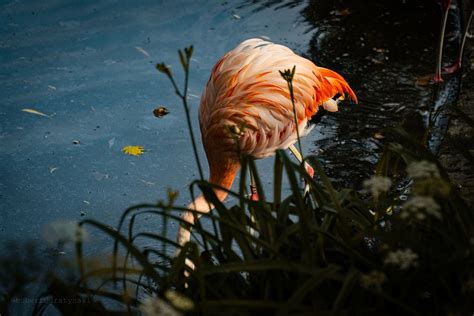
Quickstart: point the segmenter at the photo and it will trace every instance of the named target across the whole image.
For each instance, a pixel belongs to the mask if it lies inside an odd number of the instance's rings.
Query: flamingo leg
[[[301,154],[298,150],[294,145],[290,145],[289,148],[289,149],[291,152],[300,163],[303,163],[303,158]],[[313,168],[310,164],[305,161],[304,164],[306,171],[311,178],[314,177],[314,170]],[[304,194],[306,195],[309,191],[309,185],[305,180]]]
[[[469,33],[470,24],[471,24],[474,13],[474,9],[471,13],[465,29],[463,33],[463,35],[461,45],[459,50],[457,59],[456,60],[452,66],[447,67],[443,68],[443,74],[451,74],[456,72],[461,68],[462,64],[462,60],[464,48],[467,37]]]
[[[440,36],[439,43],[438,51],[437,64],[435,77],[433,78],[434,82],[439,83],[443,81],[442,77],[441,76],[442,69],[441,68],[444,43],[444,41],[446,26],[451,0],[446,0],[443,4],[443,8],[444,12],[442,20]]]
[[[250,169],[250,177],[251,181],[250,188],[250,199],[254,201],[258,201],[259,200],[256,183],[254,176],[252,171]]]
[[[250,176],[251,180],[250,189],[251,194],[250,195],[250,199],[253,201],[258,201],[259,199],[255,178],[253,173],[251,169],[250,170]],[[249,225],[248,230],[248,231],[251,235],[255,237],[259,235],[258,234],[256,230],[250,226]],[[250,211],[250,220],[255,226],[256,224],[256,220],[252,211]]]

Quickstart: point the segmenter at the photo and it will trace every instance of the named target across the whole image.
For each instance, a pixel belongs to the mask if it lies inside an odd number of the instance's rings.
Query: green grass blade
[[[110,236],[124,246],[136,259],[142,266],[147,276],[151,278],[156,283],[161,285],[162,280],[159,274],[155,270],[153,266],[149,263],[146,257],[142,254],[140,250],[131,243],[122,235],[118,232],[107,226],[103,224],[93,220],[85,220],[81,222],[80,221],[80,225],[88,224],[97,228],[105,233]]]

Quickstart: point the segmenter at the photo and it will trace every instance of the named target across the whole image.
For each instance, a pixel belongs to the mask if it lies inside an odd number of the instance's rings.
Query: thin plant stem
[[[204,177],[202,169],[195,139],[192,124],[192,120],[191,122],[189,107],[187,101],[188,84],[189,72],[189,63],[185,71],[185,83],[184,92],[183,96],[181,96],[185,110],[186,117],[188,126],[188,129],[190,133],[190,137],[192,142],[193,149],[197,164],[200,177],[201,180],[204,180]]]
[[[294,97],[293,80],[296,68],[296,66],[293,66],[292,70],[288,69],[283,71],[284,72],[280,71],[280,74],[287,83],[290,94],[291,103],[292,103],[294,119],[297,136],[297,138],[298,148],[302,156],[302,160],[301,162],[303,166],[304,164],[304,159],[301,142],[300,138],[299,129],[296,111],[296,107],[294,101]]]
[[[162,63],[156,65],[157,70],[163,73],[168,77],[171,82],[176,94],[181,98],[185,111],[188,128],[196,161],[198,168],[200,179],[204,181],[204,177],[201,165],[193,130],[189,107],[187,100],[188,89],[189,75],[189,67],[193,50],[193,45],[184,49],[184,53],[180,50],[178,51],[180,59],[185,75],[183,92],[181,92],[173,77],[172,73],[169,67]]]

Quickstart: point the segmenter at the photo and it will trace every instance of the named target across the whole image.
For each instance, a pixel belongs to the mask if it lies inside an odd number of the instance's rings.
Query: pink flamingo
[[[241,154],[258,159],[273,155],[276,150],[290,148],[295,155],[301,157],[293,144],[297,141],[297,130],[302,137],[309,132],[308,123],[321,107],[331,112],[338,111],[338,101],[346,95],[357,103],[357,97],[343,77],[331,70],[319,67],[309,60],[297,55],[287,47],[259,39],[250,39],[243,42],[234,49],[224,55],[213,68],[208,82],[201,97],[199,116],[202,139],[210,170],[209,182],[229,190],[240,167],[235,138],[237,134]],[[297,66],[293,81],[294,99],[297,121],[296,127],[292,103],[287,83],[278,72]],[[213,207],[200,195],[187,208],[203,213],[209,212]],[[183,245],[190,239],[190,230],[180,225],[177,238],[178,244]],[[194,223],[197,218],[192,212],[183,212],[182,217],[187,223]],[[227,192],[223,190],[214,190],[217,197],[221,202],[226,198]],[[311,176],[315,173],[307,163],[305,168]],[[251,199],[257,199],[256,193],[252,192]],[[234,131],[234,135],[229,134],[229,126]],[[336,101],[334,96],[340,96]]]

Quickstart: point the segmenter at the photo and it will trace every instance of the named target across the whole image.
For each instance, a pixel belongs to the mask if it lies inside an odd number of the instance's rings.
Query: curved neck
[[[226,191],[217,189],[213,189],[219,201],[223,201],[228,195],[227,191],[231,188],[236,175],[240,167],[240,164],[232,161],[219,161],[215,163],[210,163],[210,176],[208,181],[212,184],[217,185],[227,190]],[[215,207],[213,205],[207,202],[201,193],[193,202],[188,205],[189,210],[195,210],[203,213],[207,213]]]
[[[240,167],[239,162],[220,161],[223,163],[210,163],[210,173],[209,182],[228,190],[230,189],[235,178],[235,176]],[[188,209],[197,211],[201,213],[209,213],[214,207],[212,204],[205,200],[203,194],[200,194],[194,201],[187,206]],[[185,228],[181,224],[178,230],[177,240],[178,244],[183,245],[190,240],[190,230]],[[190,224],[194,224],[199,217],[197,214],[187,211],[182,214],[182,219]],[[226,197],[228,193],[222,190],[214,189],[214,192],[221,203]]]

